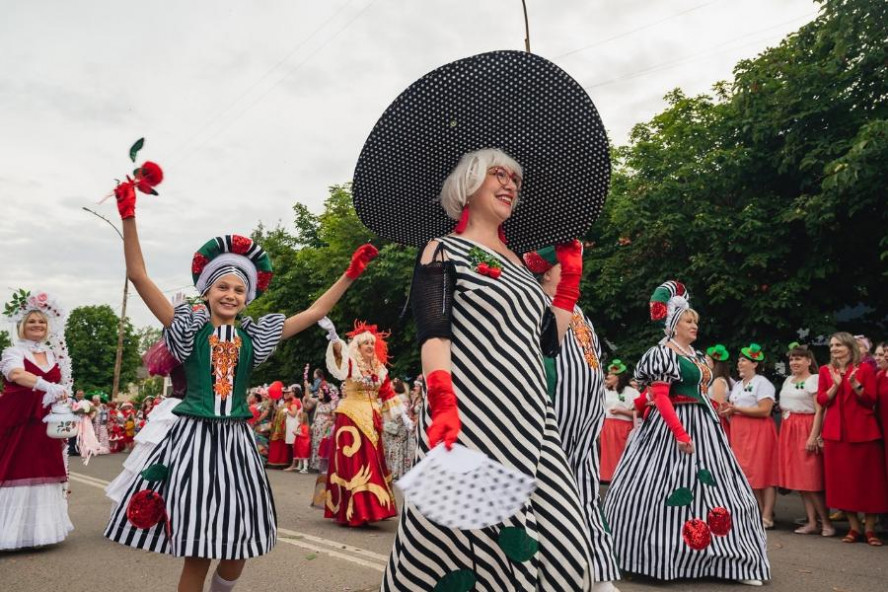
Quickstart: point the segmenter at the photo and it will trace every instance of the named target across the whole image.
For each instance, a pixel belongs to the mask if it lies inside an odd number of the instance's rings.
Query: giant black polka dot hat
[[[518,51],[494,51],[455,61],[430,72],[411,85],[386,109],[367,139],[355,168],[353,187],[353,201],[360,220],[377,235],[402,244],[420,246],[452,231],[456,222],[448,217],[438,200],[442,184],[464,153],[486,148],[500,148],[524,168],[519,204],[503,226],[511,248],[520,253],[583,236],[602,211],[609,185],[610,161],[606,133],[594,104],[579,84],[558,66],[534,54]]]

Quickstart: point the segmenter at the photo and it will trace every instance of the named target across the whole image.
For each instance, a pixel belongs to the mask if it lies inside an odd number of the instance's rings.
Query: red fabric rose
[[[732,517],[729,511],[723,507],[715,507],[708,512],[707,523],[712,534],[718,536],[726,536],[732,527]]]
[[[667,312],[667,308],[665,304],[661,302],[650,302],[650,316],[653,321],[657,321],[665,319]]]
[[[207,257],[202,254],[198,252],[194,256],[192,262],[192,274],[200,274],[203,270],[206,265],[209,261]]]
[[[496,267],[490,267],[487,275],[493,279],[498,279],[503,271],[500,268]]]
[[[232,245],[231,252],[238,254],[244,255],[252,248],[253,242],[249,238],[238,235],[232,235]]]
[[[150,161],[146,161],[139,170],[138,174],[138,178],[145,182],[149,187],[153,187],[159,184],[163,181],[163,172],[160,166]]]
[[[702,550],[709,546],[711,542],[711,536],[709,527],[705,522],[699,519],[691,519],[685,522],[682,531],[682,536],[686,544],[694,550]]]
[[[477,265],[477,272],[481,274],[486,276],[489,275],[490,269],[489,265],[485,262],[482,262]]]

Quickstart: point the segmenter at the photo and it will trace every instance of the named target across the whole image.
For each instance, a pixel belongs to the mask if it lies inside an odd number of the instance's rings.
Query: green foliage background
[[[72,310],[67,320],[65,334],[68,348],[72,361],[72,368],[75,388],[87,391],[98,390],[111,394],[118,333],[118,317],[109,305],[79,307]],[[138,340],[129,321],[126,319],[124,329],[124,346],[122,360],[120,383],[120,390],[125,391],[127,384],[135,381],[138,369],[141,363],[138,350]]]

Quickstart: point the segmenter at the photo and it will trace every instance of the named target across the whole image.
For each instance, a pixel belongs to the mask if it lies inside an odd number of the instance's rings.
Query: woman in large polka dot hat
[[[609,177],[607,145],[600,119],[587,95],[566,73],[540,57],[518,52],[492,52],[450,64],[428,74],[403,93],[385,113],[366,143],[355,173],[354,197],[359,216],[372,230],[388,239],[424,247],[413,279],[412,298],[427,392],[427,408],[420,418],[418,459],[437,446],[459,444],[532,478],[537,487],[520,510],[495,526],[464,530],[436,522],[407,503],[381,590],[588,590],[595,578],[594,549],[574,476],[560,443],[559,427],[548,393],[543,355],[556,356],[574,314],[582,268],[582,249],[574,238],[583,234],[601,209]],[[553,244],[561,275],[551,300],[516,253]]]

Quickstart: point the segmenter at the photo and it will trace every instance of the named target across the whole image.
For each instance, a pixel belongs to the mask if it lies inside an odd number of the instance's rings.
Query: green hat
[[[558,264],[555,248],[554,246],[547,246],[535,251],[531,251],[524,254],[523,259],[528,270],[535,274],[542,274]]]
[[[761,363],[765,361],[766,357],[760,345],[756,343],[752,343],[747,347],[741,348],[741,355],[754,362]]]
[[[710,347],[706,349],[706,354],[714,360],[719,361],[728,361],[730,358],[730,353],[724,345],[720,344],[715,345]]]
[[[614,374],[621,374],[627,371],[626,365],[619,359],[615,359],[607,366],[607,372]]]

